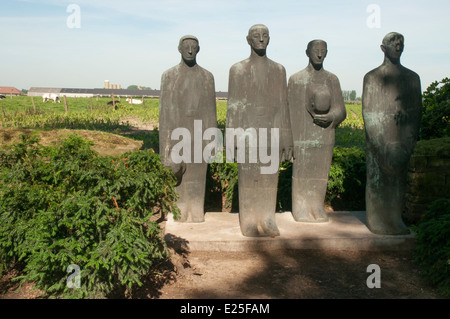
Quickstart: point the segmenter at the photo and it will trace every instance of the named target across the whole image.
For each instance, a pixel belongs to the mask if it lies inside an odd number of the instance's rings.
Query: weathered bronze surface
[[[393,32],[386,35],[382,42],[381,48],[384,53],[384,61],[381,66],[367,73],[364,78],[362,102],[366,136],[366,148],[367,174],[366,197],[367,226],[373,233],[390,235],[405,234],[410,233],[402,220],[406,182],[407,166],[418,136],[422,104],[420,79],[417,74],[401,65],[400,58],[404,48],[404,38],[401,34]]]
[[[251,48],[250,57],[234,65],[230,68],[226,128],[241,128],[245,130],[254,128],[258,133],[260,128],[267,128],[267,146],[263,147],[258,143],[258,152],[270,152],[272,140],[271,129],[275,128],[279,129],[278,151],[276,155],[278,160],[290,159],[292,151],[292,140],[287,102],[287,93],[286,72],[283,66],[269,59],[266,54],[266,49],[269,42],[269,29],[263,25],[253,25],[248,32],[247,41]],[[261,173],[261,168],[267,164],[262,163],[260,159],[255,163],[248,162],[250,148],[246,146],[246,161],[238,164],[238,176],[240,227],[243,235],[251,237],[268,236],[276,236],[280,234],[275,221],[275,217],[279,164],[274,173],[268,174]],[[227,153],[229,150],[229,145],[227,145]]]
[[[163,73],[161,81],[159,128],[160,153],[162,157],[163,164],[173,169],[179,182],[176,190],[179,195],[177,204],[181,211],[180,222],[204,222],[204,204],[207,163],[202,159],[201,163],[194,163],[194,120],[201,120],[202,128],[201,137],[206,129],[217,126],[216,111],[215,88],[214,79],[212,74],[198,65],[196,61],[196,56],[200,49],[198,38],[192,36],[185,36],[180,39],[178,49],[182,57],[180,63]],[[172,148],[179,141],[171,139],[172,131],[177,128],[187,128],[192,138],[190,142],[191,158],[189,162],[176,163],[172,160],[171,153]],[[206,145],[205,140],[202,147]]]
[[[310,60],[307,67],[289,78],[288,95],[289,111],[294,144],[294,155],[292,185],[292,213],[295,220],[301,222],[324,222],[328,220],[324,207],[324,202],[335,140],[335,128],[346,118],[346,111],[338,77],[323,69],[323,62],[327,54],[327,43],[322,40],[312,40],[307,47],[306,54]]]

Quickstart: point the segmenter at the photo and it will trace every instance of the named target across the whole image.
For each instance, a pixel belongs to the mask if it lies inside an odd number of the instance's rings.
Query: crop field
[[[140,120],[142,122],[153,122],[158,120],[158,99],[144,99],[143,104],[137,105],[131,105],[126,102],[124,98],[120,100],[116,98],[116,106],[108,105],[108,102],[112,101],[111,98],[67,98],[67,113],[64,104],[64,100],[60,103],[48,102],[43,102],[41,97],[36,97],[19,96],[0,100],[0,127],[40,128],[44,129],[63,128],[97,129],[104,131],[124,131],[129,130],[129,125],[126,120],[132,118]]]
[[[129,137],[144,141],[144,147],[152,147],[157,149],[155,143],[155,135],[150,142],[145,130],[139,130],[140,126],[152,127],[157,129],[159,118],[159,98],[145,98],[142,104],[128,104],[124,98],[114,98],[117,103],[115,108],[107,103],[112,101],[110,97],[94,98],[67,98],[67,112],[62,98],[61,103],[43,102],[41,97],[13,96],[0,100],[0,128],[19,128],[48,130],[53,129],[84,129],[125,134]],[[361,104],[347,104],[347,117],[336,130],[336,146],[364,148],[365,142]],[[217,100],[217,118],[219,127],[224,129],[226,117],[226,100]],[[138,131],[131,133],[133,127]]]

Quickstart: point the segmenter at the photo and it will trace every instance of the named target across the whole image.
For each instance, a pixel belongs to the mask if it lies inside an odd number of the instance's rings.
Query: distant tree
[[[351,101],[355,101],[356,100],[356,96],[357,94],[355,90],[352,90],[350,94],[350,99]]]
[[[127,87],[127,89],[134,90],[151,90],[151,88],[149,87],[137,85],[131,85]]]
[[[344,90],[342,90],[342,95],[344,100],[347,101],[349,100],[349,97],[350,91]]]
[[[28,90],[24,89],[22,89],[21,92],[24,92],[22,93],[27,94],[28,92]]]

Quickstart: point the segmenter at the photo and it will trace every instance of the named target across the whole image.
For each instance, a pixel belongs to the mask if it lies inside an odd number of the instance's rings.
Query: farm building
[[[160,97],[160,90],[150,90],[128,89],[110,89],[98,88],[94,89],[72,88],[57,88],[35,87],[31,87],[28,92],[28,96],[42,96],[45,94],[56,94],[61,97],[65,95],[67,97],[83,97],[110,96],[114,93],[114,96],[127,97]],[[221,99],[227,99],[227,92],[216,92],[216,98]]]
[[[16,88],[12,87],[6,87],[0,86],[0,95],[23,95],[23,92],[22,92]]]
[[[216,92],[216,99],[221,100],[226,100],[228,97],[228,92],[224,92],[218,91],[220,92]]]
[[[110,96],[114,93],[114,96],[129,97],[159,97],[159,90],[138,90],[116,89],[105,89],[101,88],[95,89],[73,88],[55,88],[35,87],[31,87],[28,92],[28,96],[42,96],[47,93],[51,94],[51,93],[59,95],[57,96],[76,97],[85,97],[106,96]]]

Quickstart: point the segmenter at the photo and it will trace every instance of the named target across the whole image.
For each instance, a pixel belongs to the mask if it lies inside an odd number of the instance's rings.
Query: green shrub
[[[413,155],[420,156],[433,156],[446,157],[450,157],[450,137],[444,137],[440,138],[426,140],[421,140],[416,143],[414,150]]]
[[[330,203],[335,209],[356,210],[365,210],[365,195],[366,173],[365,151],[356,147],[349,148],[339,147],[334,147],[332,162],[329,175],[327,192],[326,197],[326,201]]]
[[[423,94],[423,98],[422,117],[419,135],[420,139],[430,139],[450,136],[450,78],[445,78],[439,82],[436,81],[431,84]]]
[[[162,166],[158,155],[151,150],[127,153],[119,157],[100,157],[90,149],[90,143],[76,136],[70,136],[58,146],[45,148],[37,144],[38,140],[22,137],[22,141],[0,152],[0,262],[6,265],[20,265],[23,275],[17,278],[23,281],[34,281],[38,288],[53,296],[74,297],[105,297],[116,289],[129,289],[141,284],[141,277],[149,273],[154,262],[168,256],[164,241],[161,237],[158,224],[150,219],[155,212],[165,214],[172,211],[177,218],[179,211],[175,204],[175,176]],[[81,289],[69,289],[66,284],[68,276],[65,269],[72,264],[78,265],[81,270]]]
[[[220,181],[220,184],[225,197],[225,208],[237,208],[238,198],[238,172],[237,163],[227,163],[226,158],[225,151],[223,154],[223,163],[217,163],[215,162],[209,165],[209,175],[213,178]]]
[[[436,285],[439,291],[447,297],[450,297],[450,199],[438,199],[431,204],[428,210],[419,224],[416,229],[417,234],[416,238],[417,244],[414,254],[416,263],[421,266],[421,273],[431,284]]]
[[[292,211],[292,170],[293,164],[290,162],[281,162],[280,165],[278,178],[277,199],[277,204],[276,209],[279,211]]]

